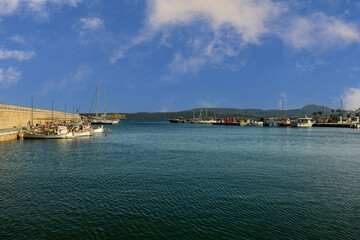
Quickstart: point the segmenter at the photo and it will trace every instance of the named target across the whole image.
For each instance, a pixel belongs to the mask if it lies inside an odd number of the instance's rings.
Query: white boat
[[[205,118],[202,118],[202,108],[200,111],[198,119],[197,117],[196,119],[194,115],[193,118],[189,120],[190,123],[199,124],[214,124],[219,122],[219,120],[217,120],[215,115],[214,114],[214,118],[212,118],[208,117],[207,109],[206,107],[206,111]],[[195,116],[195,113],[194,114]]]
[[[90,120],[92,124],[102,124],[100,125],[110,124],[114,125],[119,123],[119,119],[111,119],[107,117],[106,116],[106,106],[105,89],[105,83],[104,86],[104,114],[101,116],[99,116],[98,110],[98,106],[99,88],[99,83],[97,87],[96,102],[96,112],[95,117],[91,118]]]
[[[103,133],[104,132],[104,128],[103,125],[101,125],[99,126],[92,129],[94,129],[94,133]]]
[[[84,129],[77,131],[73,131],[67,134],[66,138],[74,138],[81,137],[92,136],[94,132],[93,128],[87,128],[89,129]]]
[[[24,131],[24,138],[35,139],[61,139],[68,138],[67,126],[58,126],[56,129],[55,127],[53,131],[42,131],[41,129],[35,128],[29,128]]]
[[[255,120],[251,119],[253,120],[250,120],[249,125],[250,126],[263,126],[264,122]]]
[[[112,119],[101,117],[94,117],[96,118],[92,118],[91,121],[92,124],[105,124],[103,125],[107,124],[114,125],[119,123],[119,120],[117,119]]]
[[[314,123],[311,118],[305,116],[304,118],[298,118],[297,121],[292,123],[292,126],[295,127],[312,127]]]
[[[199,120],[195,123],[204,124],[213,124],[219,122],[217,120],[213,119],[203,119]]]

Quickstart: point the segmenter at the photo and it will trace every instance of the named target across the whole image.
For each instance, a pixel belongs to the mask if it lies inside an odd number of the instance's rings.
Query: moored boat
[[[62,139],[67,138],[68,132],[68,130],[66,126],[56,126],[58,127],[48,128],[42,128],[44,127],[36,128],[37,127],[30,128],[30,127],[25,130],[24,133],[24,138],[35,139]]]
[[[304,118],[298,118],[296,122],[292,123],[292,125],[290,126],[297,127],[312,127],[314,123],[311,118],[305,116]]]
[[[181,117],[177,118],[175,118],[169,119],[169,122],[172,123],[185,123],[189,122],[189,121]]]
[[[249,126],[263,126],[264,124],[264,122],[263,121],[259,121],[257,120],[251,119],[249,123]]]
[[[106,109],[105,92],[105,83],[104,86],[104,114],[100,116],[99,117],[98,109],[98,105],[99,89],[99,85],[98,83],[96,94],[96,112],[95,117],[91,118],[90,121],[92,124],[109,125],[114,125],[119,123],[119,119],[112,119],[106,116]]]
[[[91,124],[100,125],[114,125],[119,123],[119,120],[117,119],[113,119],[102,117],[96,117],[91,119]]]
[[[104,128],[103,125],[99,125],[101,126],[98,126],[94,128],[92,129],[94,129],[94,133],[103,133],[104,132]]]
[[[284,120],[278,123],[278,126],[281,127],[290,127],[291,126],[291,122],[289,118],[285,118]]]

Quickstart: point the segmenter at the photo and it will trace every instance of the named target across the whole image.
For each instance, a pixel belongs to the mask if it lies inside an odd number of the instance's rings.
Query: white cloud
[[[10,85],[17,83],[21,77],[22,73],[14,68],[13,67],[9,67],[7,70],[0,68],[0,85],[3,87],[7,87]]]
[[[25,44],[25,40],[24,39],[21,35],[17,34],[15,35],[7,38],[14,42],[19,43]]]
[[[147,41],[149,41],[153,39],[154,35],[154,33],[150,31],[144,30],[139,34],[139,35],[131,39],[128,43],[123,45],[121,48],[114,51],[113,52],[111,58],[110,56],[110,61],[111,63],[115,63],[116,61],[125,57],[125,52],[134,47]]]
[[[350,89],[346,89],[344,95],[343,99],[344,109],[349,110],[354,110],[360,108],[360,89],[358,88],[348,88]]]
[[[149,26],[155,30],[160,30],[165,27],[178,25],[183,26],[195,22],[202,21],[207,22],[213,31],[218,31],[219,29],[229,27],[234,28],[237,34],[241,35],[242,40],[247,43],[258,43],[261,36],[269,31],[267,23],[273,19],[278,17],[285,9],[282,4],[273,2],[270,0],[189,0],[152,0],[150,3],[148,21]]]
[[[180,54],[175,54],[173,59],[171,63],[167,66],[169,73],[161,78],[164,79],[162,80],[176,82],[178,79],[178,75],[182,75],[187,73],[189,72],[193,73],[197,73],[198,71],[201,67],[202,66],[207,63],[207,59],[202,57],[195,57],[185,58]]]
[[[296,49],[318,47],[327,48],[336,45],[345,45],[353,43],[360,43],[360,33],[357,26],[352,23],[347,23],[334,17],[330,17],[321,12],[313,14],[308,17],[296,17],[292,19],[290,26],[285,26],[286,29],[282,29],[279,34],[284,40]]]
[[[176,27],[192,26],[193,24],[200,23],[204,26],[203,31],[196,31],[197,35],[187,43],[198,48],[197,51],[202,51],[202,54],[213,58],[221,55],[234,56],[238,54],[240,48],[247,44],[260,44],[260,38],[265,34],[270,32],[268,25],[272,20],[277,18],[285,9],[283,4],[275,3],[270,0],[224,0],[220,1],[216,0],[148,0],[148,13],[145,25],[138,36],[132,39],[120,49],[115,51],[110,60],[113,63],[119,59],[124,57],[124,53],[133,47],[151,40],[160,33],[163,35],[159,42],[164,45],[168,45],[166,42],[171,31]]]
[[[86,29],[98,29],[103,27],[104,25],[104,20],[99,18],[80,18],[81,26],[81,28]]]
[[[279,38],[285,43],[296,49],[312,50],[316,47],[324,49],[356,43],[360,43],[360,33],[356,24],[342,20],[336,17],[328,16],[321,12],[314,13],[307,16],[299,15],[293,2],[270,0],[148,0],[147,14],[143,28],[137,36],[131,39],[114,52],[109,62],[115,63],[119,59],[128,56],[127,51],[136,46],[156,39],[160,45],[176,48],[182,43],[184,50],[180,53],[177,49],[173,61],[168,65],[169,75],[165,78],[173,77],[176,73],[181,74],[188,72],[195,73],[205,64],[218,64],[229,58],[239,56],[243,48],[253,45],[261,45],[267,36]],[[318,62],[310,63],[297,62],[295,66],[303,71],[311,71],[322,63]],[[178,41],[177,44],[169,44],[168,41]]]
[[[110,59],[111,64],[112,63],[114,63],[118,60],[124,57],[124,50],[120,49],[115,51],[114,51]]]
[[[53,93],[55,91],[62,91],[65,89],[78,89],[85,84],[82,83],[93,73],[93,69],[86,65],[82,65],[84,66],[81,66],[73,73],[69,77],[59,80],[60,79],[55,80],[51,80],[44,83],[43,86],[42,92],[44,95]]]
[[[0,60],[7,59],[11,59],[11,58],[19,60],[19,61],[28,60],[35,56],[36,55],[34,51],[28,51],[10,50],[0,49]]]
[[[319,66],[322,66],[327,64],[326,62],[319,60],[318,61],[312,62],[296,62],[295,65],[296,68],[304,72],[310,72],[312,71]]]
[[[80,2],[83,0],[1,0],[0,3],[0,16],[11,15],[23,10],[28,11],[34,13],[36,13],[38,17],[45,17],[48,15],[47,8],[49,4],[54,4],[59,6],[66,5],[75,6]]]

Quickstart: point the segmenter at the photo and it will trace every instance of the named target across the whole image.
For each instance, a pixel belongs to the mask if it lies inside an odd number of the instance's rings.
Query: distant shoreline
[[[293,117],[293,118],[306,116],[313,117],[313,112],[321,112],[323,116],[329,116],[332,114],[339,114],[341,113],[335,111],[339,109],[333,109],[323,106],[311,104],[298,109],[288,109],[283,111],[275,109],[270,110],[254,109],[246,109],[224,108],[207,108],[207,113],[208,117],[215,118],[213,117],[220,118],[234,117],[237,118],[260,118],[283,117]],[[206,108],[196,108],[198,109],[193,109],[175,112],[149,112],[127,113],[123,113],[127,119],[166,119],[178,117],[188,118],[199,117],[200,113],[203,118],[206,116]],[[347,113],[351,111],[346,110],[342,110],[341,114],[347,114]]]

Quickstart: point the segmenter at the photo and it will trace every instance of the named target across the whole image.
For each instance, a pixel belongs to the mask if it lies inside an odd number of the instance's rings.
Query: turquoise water
[[[75,140],[25,140],[0,144],[0,239],[34,239],[43,238],[66,239],[360,239],[360,131],[352,129],[314,128],[307,129],[287,128],[210,126],[187,124],[171,124],[164,120],[122,120],[118,126],[109,126],[113,131],[107,138],[103,135]]]

